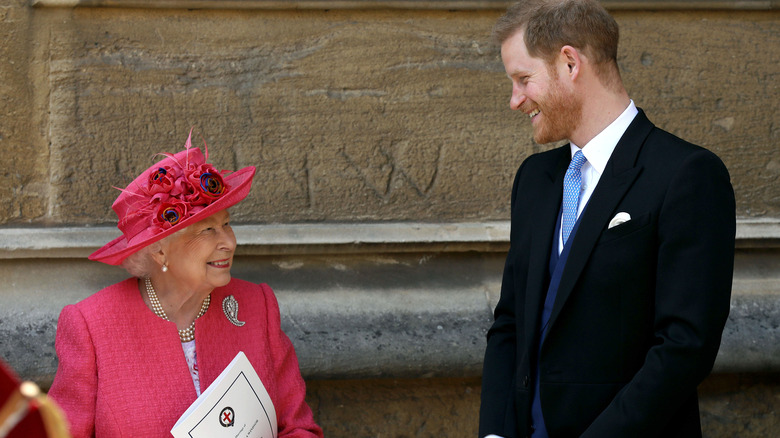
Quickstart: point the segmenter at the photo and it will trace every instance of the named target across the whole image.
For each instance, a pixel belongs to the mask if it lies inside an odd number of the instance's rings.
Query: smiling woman
[[[304,400],[305,388],[293,346],[281,329],[278,304],[270,287],[231,278],[230,272],[237,243],[227,209],[247,197],[256,168],[250,166],[235,172],[217,171],[198,148],[191,147],[191,132],[183,151],[165,156],[125,187],[113,205],[122,235],[92,254],[89,259],[123,267],[134,277],[106,288],[77,304],[65,306],[59,318],[56,343],[59,366],[49,394],[64,410],[74,437],[167,436],[178,418],[215,379],[240,351],[244,352],[268,391],[277,413],[278,437],[322,437],[322,433]]]
[[[236,245],[236,239],[229,222],[229,213],[225,209],[188,227],[163,241],[158,251],[150,254],[156,264],[168,267],[167,271],[153,276],[151,280],[158,290],[164,290],[172,297],[179,297],[179,300],[168,300],[166,309],[169,313],[178,310],[173,307],[176,301],[184,302],[190,297],[194,299],[194,308],[200,308],[201,301],[215,288],[227,285],[231,278],[230,269]],[[176,325],[189,325],[188,317]]]

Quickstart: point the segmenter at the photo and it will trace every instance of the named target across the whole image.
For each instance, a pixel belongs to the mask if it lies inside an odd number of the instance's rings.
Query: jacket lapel
[[[571,251],[567,260],[549,322],[549,327],[553,326],[584,268],[597,241],[618,205],[641,172],[643,167],[636,165],[637,157],[646,138],[654,127],[641,109],[619,141],[588,203],[587,208],[581,216],[579,228],[573,238]]]
[[[563,179],[566,170],[571,159],[570,146],[566,144],[556,150],[556,155],[553,161],[553,165],[546,169],[545,176],[534,189],[538,191],[540,201],[535,210],[528,213],[533,215],[531,222],[534,226],[530,244],[528,275],[524,305],[526,345],[534,345],[534,338],[537,334],[540,315],[541,304],[547,288],[548,269],[552,246],[552,239],[562,199]]]

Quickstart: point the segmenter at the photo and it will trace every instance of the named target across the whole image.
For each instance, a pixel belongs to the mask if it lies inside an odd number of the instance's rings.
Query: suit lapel
[[[534,345],[534,338],[538,332],[541,304],[547,288],[548,270],[553,235],[556,231],[555,227],[560,206],[562,201],[563,179],[567,167],[571,159],[570,146],[567,144],[556,151],[557,155],[553,160],[552,166],[545,170],[545,177],[533,189],[538,191],[540,201],[532,213],[533,234],[530,243],[528,277],[526,287],[524,313],[526,345]]]
[[[581,216],[579,228],[573,238],[571,250],[565,266],[550,319],[549,327],[553,326],[584,268],[596,243],[612,216],[619,203],[642,171],[642,167],[636,164],[638,154],[643,144],[653,127],[652,123],[647,119],[642,110],[641,109],[619,141],[589,201],[586,209]]]

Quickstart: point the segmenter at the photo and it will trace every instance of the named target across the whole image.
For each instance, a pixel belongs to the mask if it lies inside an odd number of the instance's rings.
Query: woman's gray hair
[[[182,229],[156,242],[150,244],[129,256],[119,265],[126,270],[132,277],[143,278],[151,277],[152,272],[161,268],[154,259],[153,255],[161,250],[163,243],[167,242],[179,237],[184,229]]]
[[[139,278],[145,278],[150,277],[153,271],[160,268],[152,255],[161,250],[162,240],[153,243],[130,255],[121,263],[121,267],[125,269],[131,276]],[[170,236],[163,239],[164,240],[170,237]]]

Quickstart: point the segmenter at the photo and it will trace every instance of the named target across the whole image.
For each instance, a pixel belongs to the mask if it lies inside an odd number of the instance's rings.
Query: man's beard
[[[534,140],[539,144],[544,144],[569,139],[572,132],[576,129],[580,122],[582,117],[582,102],[571,93],[558,84],[557,77],[555,77],[543,102],[538,103],[543,118],[534,130]],[[581,147],[585,145],[577,145]]]

